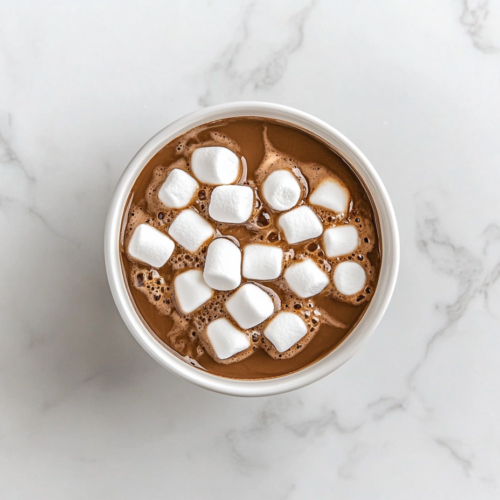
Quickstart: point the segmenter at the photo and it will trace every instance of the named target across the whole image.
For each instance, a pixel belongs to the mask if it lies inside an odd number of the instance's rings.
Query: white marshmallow
[[[214,291],[204,281],[202,271],[197,269],[191,269],[177,276],[174,281],[175,296],[177,304],[184,314],[190,314],[212,298]]]
[[[198,250],[202,244],[214,235],[214,230],[210,223],[206,221],[203,217],[193,210],[187,209],[181,212],[172,223],[168,231],[169,235],[178,243],[190,252],[194,252]]]
[[[230,185],[228,186],[218,186],[213,190],[209,206],[209,214],[211,218],[219,222],[232,223],[241,223],[247,221],[250,217],[252,213],[254,204],[253,191],[249,186],[234,186]]]
[[[325,251],[326,255],[330,258],[346,255],[355,251],[359,243],[359,237],[357,229],[351,225],[346,225],[342,226],[339,226],[327,229],[324,234],[323,239]]]
[[[226,308],[241,328],[246,329],[251,328],[261,323],[272,315],[274,311],[274,305],[273,301],[267,293],[257,286],[251,283],[247,283],[238,289],[226,302]]]
[[[249,348],[251,343],[249,338],[242,332],[235,327],[227,320],[223,318],[221,318],[214,321],[207,326],[207,335],[216,354],[219,359],[227,359],[240,352]]]
[[[306,206],[302,206],[280,216],[279,221],[279,225],[284,232],[285,237],[288,243],[294,244],[320,236],[324,230],[321,222],[312,209]]]
[[[199,186],[196,180],[184,171],[179,169],[174,169],[169,174],[158,192],[158,196],[161,202],[168,208],[172,208],[176,209],[186,207],[192,199]]]
[[[203,183],[211,185],[232,184],[237,180],[240,173],[240,161],[237,155],[230,150],[224,147],[215,146],[213,147],[205,147],[196,149],[193,153],[191,159],[191,167],[196,178]]]
[[[301,190],[300,186],[295,176],[287,170],[278,170],[271,173],[264,181],[262,185],[262,195],[271,208],[277,211],[283,211],[288,210],[295,206],[299,199],[300,198]]]
[[[307,258],[307,259],[292,265],[285,271],[284,276],[291,290],[297,295],[302,298],[307,298],[316,295],[322,291],[329,282],[329,278],[327,274],[320,269],[311,259]]]
[[[267,280],[276,279],[281,274],[283,259],[283,252],[281,248],[270,245],[258,244],[252,244],[244,247],[243,252],[243,260],[242,273],[244,277],[248,279]]]
[[[208,247],[203,277],[208,285],[216,290],[225,291],[232,290],[238,287],[241,282],[241,251],[236,245],[226,238],[216,238]]]
[[[289,349],[302,338],[307,334],[307,327],[304,321],[296,314],[288,312],[280,312],[269,324],[264,331],[265,337],[270,340],[276,349],[282,353]]]
[[[347,296],[355,294],[363,290],[366,280],[366,274],[364,268],[356,262],[341,262],[335,269],[333,276],[333,281],[335,286],[339,292]]]
[[[172,254],[176,244],[167,236],[158,230],[147,224],[140,224],[134,231],[128,245],[128,253],[133,259],[147,264],[153,267],[160,268],[165,264]]]
[[[309,202],[313,205],[324,207],[336,213],[347,213],[350,196],[348,190],[339,182],[333,179],[326,179],[319,184],[312,193],[309,198]]]

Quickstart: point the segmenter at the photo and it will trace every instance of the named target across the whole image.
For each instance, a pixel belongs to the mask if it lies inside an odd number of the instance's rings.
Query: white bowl
[[[302,387],[318,380],[337,369],[356,353],[362,344],[378,325],[388,305],[395,286],[399,263],[399,243],[397,223],[389,196],[375,169],[359,149],[333,127],[310,115],[292,108],[276,104],[260,102],[234,102],[202,109],[177,120],[159,132],[144,145],[130,162],[119,181],[111,201],[105,229],[105,258],[108,280],[117,308],[130,331],[145,350],[159,363],[172,372],[202,387],[225,394],[243,396],[262,396],[286,392]],[[119,250],[121,223],[129,194],[140,172],[150,159],[169,142],[195,127],[216,120],[240,116],[264,117],[284,121],[311,132],[328,143],[352,165],[370,193],[379,218],[379,233],[382,243],[382,261],[378,284],[370,304],[357,326],[334,350],[321,360],[294,373],[277,378],[262,380],[235,380],[214,375],[190,365],[168,350],[165,345],[154,336],[138,314],[129,294],[122,270]]]

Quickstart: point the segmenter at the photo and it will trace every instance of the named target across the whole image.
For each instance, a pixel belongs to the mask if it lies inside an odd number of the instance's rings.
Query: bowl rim
[[[157,362],[173,373],[204,388],[224,394],[239,396],[264,396],[288,392],[305,386],[319,380],[340,367],[354,355],[380,322],[388,306],[396,284],[400,254],[397,222],[389,195],[376,170],[360,150],[348,139],[332,126],[309,114],[287,106],[266,102],[242,101],[222,104],[201,109],[180,118],[161,130],[145,143],[128,164],[118,182],[111,201],[106,222],[104,241],[105,264],[110,289],[121,317],[136,340]],[[132,301],[123,275],[119,249],[122,217],[134,182],[148,161],[169,142],[195,127],[211,121],[240,116],[250,116],[268,118],[284,121],[304,129],[320,137],[347,159],[368,189],[378,214],[380,235],[383,247],[381,267],[377,289],[366,312],[351,333],[330,353],[318,361],[296,372],[275,378],[259,380],[243,380],[224,378],[194,367],[169,350],[153,335],[139,315]]]

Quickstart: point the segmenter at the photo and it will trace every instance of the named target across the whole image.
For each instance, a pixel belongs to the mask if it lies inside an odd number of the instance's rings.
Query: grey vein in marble
[[[455,244],[442,227],[436,208],[433,203],[424,199],[420,199],[417,204],[418,217],[417,222],[417,248],[430,260],[431,264],[436,272],[451,277],[457,281],[457,297],[454,302],[444,306],[438,305],[438,309],[444,309],[446,319],[443,325],[432,333],[426,345],[423,357],[410,373],[409,380],[410,387],[415,388],[414,377],[425,362],[436,341],[449,332],[452,326],[462,317],[472,300],[479,292],[483,266],[482,260],[474,255],[463,246]]]
[[[13,149],[8,138],[11,134],[12,130],[12,114],[7,112],[0,111],[0,164],[3,169],[8,168],[12,168],[19,169],[24,175],[29,182],[35,182],[35,177],[30,174],[16,152]]]
[[[262,36],[261,28],[257,20],[260,16],[258,12],[273,7],[269,3],[260,1],[250,3],[244,11],[242,20],[233,39],[218,60],[207,72],[207,90],[199,99],[199,105],[208,106],[218,102],[227,100],[229,96],[236,99],[244,95],[245,90],[253,90],[268,89],[276,85],[282,78],[286,70],[290,56],[301,48],[304,38],[304,27],[317,1],[311,0],[296,11],[291,14],[280,11],[279,18],[288,16],[286,24],[286,39],[277,41],[269,50],[267,54],[260,54],[259,51],[264,52],[264,47],[258,48],[258,44]],[[293,8],[292,4],[284,4],[284,6]],[[252,49],[257,44],[257,53]]]
[[[10,137],[13,130],[13,121],[11,113],[4,112],[0,112],[0,174],[4,180],[8,178],[9,182],[0,183],[0,208],[3,204],[10,203],[22,208],[39,220],[46,229],[55,236],[73,244],[76,244],[75,240],[57,231],[36,206],[35,200],[37,183],[37,178],[30,171],[22,160],[17,152],[12,145]]]
[[[442,439],[435,439],[436,444],[446,449],[450,454],[450,455],[462,469],[466,476],[470,476],[471,471],[473,468],[473,463],[472,458],[465,457],[457,451],[457,443],[447,440],[440,438]]]
[[[494,6],[500,9],[500,6],[491,3],[490,0],[462,0],[463,8],[460,20],[470,37],[475,47],[482,52],[486,54],[492,54],[500,51],[498,31],[495,36],[495,28],[490,25],[489,17],[491,16],[491,9]]]

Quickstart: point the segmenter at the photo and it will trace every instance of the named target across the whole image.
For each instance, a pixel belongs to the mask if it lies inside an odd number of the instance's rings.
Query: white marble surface
[[[500,497],[500,183],[500,0],[261,1],[46,1],[0,0],[0,399],[0,499],[332,499],[496,499]],[[242,99],[275,101],[309,111],[341,130],[366,153],[380,173],[392,197],[401,230],[402,262],[396,294],[383,322],[358,355],[337,372],[310,387],[283,396],[246,400],[209,393],[173,376],[150,359],[129,334],[115,309],[105,278],[102,243],[105,213],[116,181],[133,154],[155,132],[173,120],[201,106]]]

